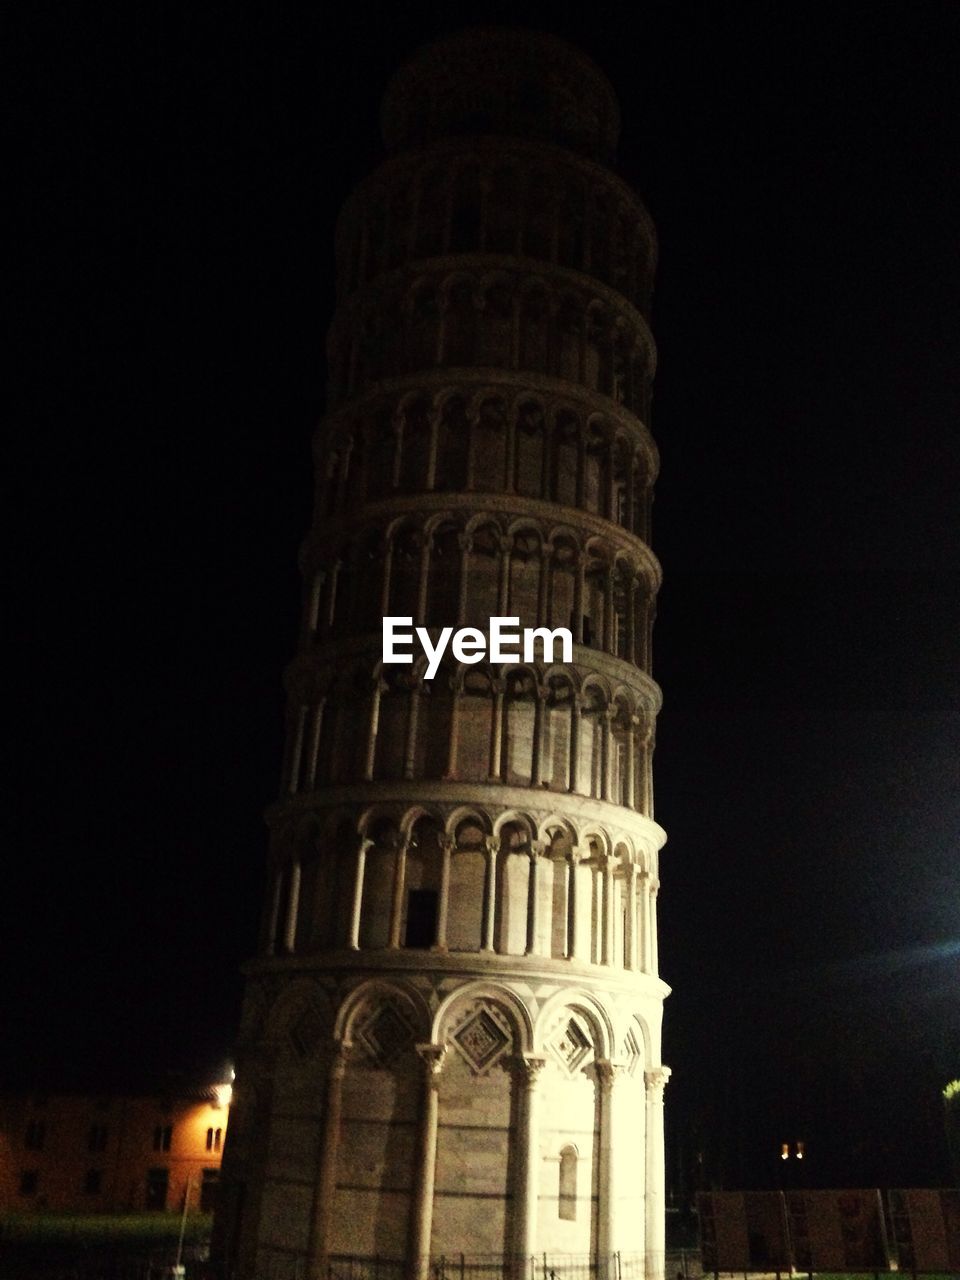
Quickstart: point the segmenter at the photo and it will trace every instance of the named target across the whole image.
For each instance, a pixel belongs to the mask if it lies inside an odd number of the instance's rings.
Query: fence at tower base
[[[960,1273],[960,1191],[916,1189],[889,1192],[889,1230],[879,1189],[840,1189],[836,1190],[792,1190],[785,1192],[705,1192],[698,1195],[702,1266],[704,1274],[726,1272],[877,1273],[890,1271],[893,1264],[905,1274]],[[894,1244],[895,1265],[888,1240]]]
[[[645,1280],[655,1262],[650,1255],[618,1252],[607,1256],[555,1254],[525,1255],[495,1254],[455,1254],[430,1256],[427,1270],[428,1280]],[[410,1271],[409,1262],[404,1260],[340,1255],[330,1258],[327,1272],[328,1280],[404,1280]]]

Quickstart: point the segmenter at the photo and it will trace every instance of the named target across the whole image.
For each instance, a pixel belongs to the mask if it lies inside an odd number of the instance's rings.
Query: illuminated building
[[[192,1096],[148,1097],[69,1095],[0,1096],[0,1211],[19,1213],[43,1210],[91,1213],[181,1209],[187,1192],[189,1210],[213,1210],[229,1111],[212,1088]]]
[[[283,795],[270,812],[269,884],[260,954],[250,965],[238,1054],[238,1080],[214,1248],[233,1277],[325,1276],[340,1263],[422,1277],[433,1258],[463,1254],[507,1274],[523,1273],[533,1255],[560,1270],[573,1258],[604,1275],[615,1254],[622,1274],[663,1275],[663,1086],[659,1033],[666,987],[658,977],[655,911],[662,830],[653,820],[651,766],[659,690],[649,674],[651,629],[660,572],[648,542],[657,452],[646,424],[656,352],[646,320],[656,253],[653,225],[634,193],[611,171],[619,109],[607,80],[589,60],[553,37],[482,30],[434,43],[399,71],[387,89],[382,120],[389,157],[348,199],[337,233],[338,304],[329,335],[330,409],[316,436],[316,515],[300,556],[306,589],[300,649],[287,674],[289,716]],[[573,662],[466,665],[446,658],[438,674],[381,664],[381,620],[389,614],[429,628],[487,626],[493,615],[574,631]]]

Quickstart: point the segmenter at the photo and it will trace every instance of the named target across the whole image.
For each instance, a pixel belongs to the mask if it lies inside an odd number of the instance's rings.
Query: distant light
[[[954,1079],[947,1083],[943,1090],[943,1096],[945,1100],[949,1101],[960,1094],[960,1079]]]
[[[796,1158],[801,1161],[804,1157],[804,1149],[805,1145],[804,1142],[798,1141],[796,1144]]]
[[[785,1143],[781,1147],[781,1159],[786,1161],[789,1157],[789,1144]]]
[[[215,1086],[214,1091],[216,1098],[216,1105],[219,1107],[229,1107],[232,1099],[233,1087],[232,1083],[223,1083]]]

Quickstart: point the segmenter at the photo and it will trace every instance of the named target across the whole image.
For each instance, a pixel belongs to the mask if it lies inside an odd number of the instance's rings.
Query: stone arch
[[[572,880],[576,873],[573,857],[577,838],[573,824],[563,819],[553,819],[541,825],[541,837],[544,847],[544,857],[541,868],[541,899],[545,913],[549,909],[549,919],[542,924],[546,953],[556,959],[567,958],[574,954],[574,918],[572,908],[575,890]]]
[[[450,515],[444,514],[434,521],[429,531],[430,552],[428,566],[425,625],[431,627],[456,626],[459,620],[463,554],[461,544],[462,533],[458,522]]]
[[[517,616],[520,620],[520,627],[540,624],[539,608],[543,567],[543,542],[541,530],[529,520],[514,522],[509,535],[509,564],[507,616]]]
[[[502,954],[522,955],[526,951],[528,940],[528,900],[531,870],[531,854],[536,835],[535,823],[526,815],[515,811],[507,811],[498,818],[494,827],[498,843],[495,921],[495,950]]]
[[[467,489],[470,469],[472,425],[465,396],[457,391],[447,391],[438,396],[435,411],[438,416],[437,439],[434,480],[434,490],[461,492]]]
[[[537,1014],[534,1025],[535,1052],[549,1052],[550,1046],[548,1041],[551,1031],[556,1028],[561,1014],[566,1010],[580,1015],[591,1031],[593,1057],[608,1061],[612,1056],[617,1042],[614,1016],[592,992],[573,988],[565,988],[553,993],[544,1003]]]
[[[510,1019],[517,1038],[513,1053],[520,1055],[532,1052],[535,1042],[534,1021],[524,1001],[506,985],[492,979],[476,979],[456,988],[442,1000],[433,1016],[430,1037],[432,1043],[441,1044],[455,1022],[458,1006],[465,1005],[473,1001],[489,1001],[501,1007]]]
[[[551,790],[566,791],[574,790],[574,710],[578,692],[576,675],[565,667],[553,666],[544,673],[543,682],[547,695],[544,707],[543,735],[544,743],[541,755],[543,763],[542,780]]]
[[[513,411],[513,434],[512,487],[521,496],[537,499],[544,497],[547,448],[547,423],[542,404],[536,396],[520,398]]]
[[[358,1021],[365,1011],[379,1004],[391,1003],[403,1009],[409,1019],[413,1036],[411,1044],[428,1038],[431,1021],[430,1012],[421,994],[414,987],[395,980],[373,977],[362,981],[352,988],[343,998],[336,1013],[333,1026],[333,1033],[336,1041],[351,1046]]]
[[[474,397],[474,406],[471,415],[471,488],[475,491],[491,491],[498,494],[503,492],[506,480],[508,423],[507,407],[503,396],[492,392],[484,392]]]
[[[502,778],[507,785],[529,786],[533,784],[537,763],[534,758],[536,749],[536,725],[538,713],[539,682],[535,669],[527,665],[505,667],[503,674],[505,685]]]
[[[483,809],[477,806],[459,806],[450,813],[445,824],[445,833],[459,843],[461,836],[461,829],[471,823],[480,832],[480,848],[484,838],[492,834],[493,825],[489,816]]]
[[[328,1045],[333,1026],[333,1015],[329,996],[315,980],[306,977],[295,979],[284,988],[267,1015],[265,1026],[265,1038],[273,1045],[284,1059],[304,1061],[317,1058]]]
[[[507,369],[514,368],[514,279],[506,273],[500,272],[484,278],[481,285],[482,306],[480,311],[477,336],[478,344],[476,364]]]
[[[478,334],[478,320],[480,305],[477,279],[466,273],[457,273],[446,278],[441,285],[441,304],[443,317],[442,334],[442,360],[445,366],[472,366],[477,362]]]
[[[498,522],[488,516],[480,520],[472,521],[467,532],[468,544],[466,582],[466,623],[483,631],[488,631],[490,617],[499,615],[502,544],[503,536]]]
[[[455,772],[457,778],[464,781],[485,781],[491,776],[491,757],[494,735],[494,718],[497,712],[496,695],[492,673],[484,663],[483,665],[461,667],[458,674],[456,761]]]

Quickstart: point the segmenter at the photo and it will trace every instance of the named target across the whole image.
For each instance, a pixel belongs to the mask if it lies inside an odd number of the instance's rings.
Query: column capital
[[[353,1047],[352,1042],[335,1038],[333,1044],[333,1050],[330,1062],[330,1079],[342,1080],[346,1072],[349,1058]]]
[[[487,835],[483,841],[485,852],[494,857],[500,852],[501,842],[500,837]]]
[[[430,1043],[422,1043],[415,1046],[416,1051],[422,1060],[425,1070],[426,1082],[433,1088],[438,1087],[440,1075],[447,1050],[445,1045]]]
[[[547,847],[543,841],[536,840],[530,842],[528,854],[532,862],[544,856]]]
[[[527,1088],[531,1090],[535,1088],[547,1064],[547,1059],[545,1055],[523,1054],[518,1060],[518,1065],[521,1076]]]
[[[439,837],[437,842],[442,853],[445,854],[452,854],[456,847],[456,842],[454,837],[448,834],[444,834]]]
[[[593,1063],[595,1072],[603,1090],[608,1091],[612,1088],[616,1080],[625,1071],[625,1064],[621,1062],[607,1059],[598,1059]]]
[[[661,1066],[644,1072],[644,1078],[648,1094],[654,1094],[653,1101],[662,1101],[663,1091],[672,1074],[671,1067]]]

